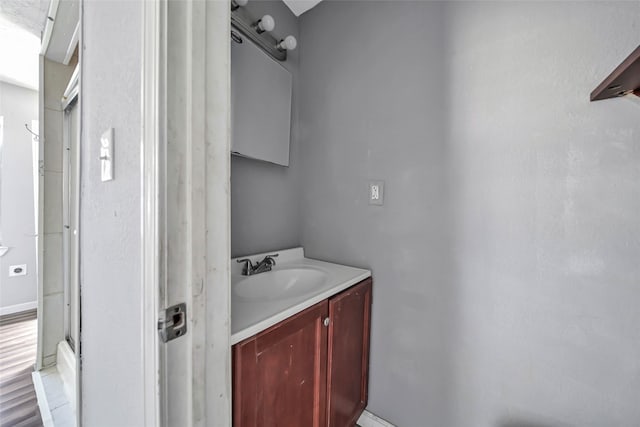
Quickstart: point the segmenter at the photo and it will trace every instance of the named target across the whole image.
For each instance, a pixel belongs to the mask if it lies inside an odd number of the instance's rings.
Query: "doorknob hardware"
[[[329,317],[326,317],[323,322],[323,325],[326,327],[328,327],[330,323],[330,321]]]

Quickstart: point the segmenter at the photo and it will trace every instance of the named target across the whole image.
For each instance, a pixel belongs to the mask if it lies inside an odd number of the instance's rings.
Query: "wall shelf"
[[[638,46],[624,61],[591,92],[590,100],[594,101],[624,96],[632,93],[640,97],[640,46]]]

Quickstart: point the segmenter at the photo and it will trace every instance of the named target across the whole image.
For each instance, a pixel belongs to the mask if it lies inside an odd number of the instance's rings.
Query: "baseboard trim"
[[[356,423],[361,427],[396,427],[395,425],[385,420],[366,410],[365,410],[360,417]]]
[[[37,301],[32,301],[34,302],[30,302],[19,304],[4,307],[0,307],[0,316],[8,315],[25,311],[37,309]]]

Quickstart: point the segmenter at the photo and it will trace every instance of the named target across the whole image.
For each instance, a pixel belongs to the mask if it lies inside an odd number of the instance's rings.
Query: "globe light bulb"
[[[257,25],[256,25],[258,34],[259,33],[268,32],[272,31],[275,27],[275,21],[273,17],[269,15],[264,15],[261,19],[257,21]]]
[[[231,0],[231,10],[235,10],[239,8],[240,7],[246,6],[246,5],[248,2],[248,0]]]
[[[277,48],[282,51],[287,51],[293,50],[295,49],[297,45],[297,41],[295,37],[291,35],[288,35],[282,40],[278,43]]]

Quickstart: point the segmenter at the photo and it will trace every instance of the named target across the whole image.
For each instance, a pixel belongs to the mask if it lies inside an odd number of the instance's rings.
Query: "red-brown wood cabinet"
[[[366,406],[367,400],[371,295],[372,279],[368,278],[336,295],[313,306],[233,346],[233,427],[298,427],[303,426],[326,427],[344,427],[353,426]]]

